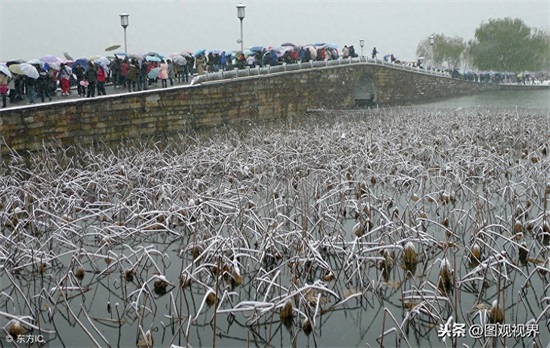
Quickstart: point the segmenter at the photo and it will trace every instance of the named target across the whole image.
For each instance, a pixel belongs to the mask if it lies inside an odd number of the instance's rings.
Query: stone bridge
[[[447,74],[364,59],[356,59],[316,62],[207,74],[194,79],[192,85],[83,99],[71,100],[55,103],[39,104],[7,109],[0,112],[0,153],[4,156],[14,151],[20,152],[40,150],[46,144],[66,146],[74,144],[86,145],[100,142],[118,142],[122,140],[172,135],[187,129],[199,129],[239,123],[245,120],[252,120],[256,122],[302,114],[312,109],[347,109],[362,105],[388,106],[410,104],[475,93],[490,89],[498,89],[497,85],[452,79]]]

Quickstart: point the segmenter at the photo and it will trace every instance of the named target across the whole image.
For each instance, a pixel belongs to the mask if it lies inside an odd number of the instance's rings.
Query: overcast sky
[[[108,1],[62,0],[0,0],[0,61],[21,58],[27,60],[50,54],[63,57],[63,51],[67,51],[75,58],[96,55],[106,55],[105,48],[112,43],[125,45],[119,14],[126,12],[130,15],[127,32],[129,53],[156,51],[166,55],[184,50],[210,49],[237,50],[241,46],[235,41],[241,36],[236,7],[240,1],[146,0]],[[353,44],[359,53],[359,39],[365,38],[365,55],[375,46],[383,54],[392,53],[404,60],[414,59],[418,43],[433,33],[442,33],[449,36],[458,35],[466,40],[473,39],[476,27],[491,18],[518,17],[530,26],[550,30],[550,0],[485,1],[481,0],[451,1],[446,0],[432,1],[405,0],[393,1],[356,0],[352,1],[340,0],[323,1],[319,0],[245,0],[246,14],[244,21],[244,46],[279,45],[284,42],[303,44],[318,42],[335,43],[341,49],[344,44]]]

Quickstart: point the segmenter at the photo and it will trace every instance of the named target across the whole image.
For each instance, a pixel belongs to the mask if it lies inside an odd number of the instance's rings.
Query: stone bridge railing
[[[387,62],[382,60],[374,59],[369,59],[365,56],[360,58],[342,58],[335,60],[312,61],[305,63],[295,63],[291,64],[283,63],[282,65],[261,67],[252,68],[248,67],[244,69],[237,69],[229,71],[223,71],[211,73],[207,73],[194,77],[191,83],[192,85],[212,81],[218,81],[220,80],[271,74],[275,73],[294,72],[308,69],[334,67],[350,65],[366,65],[383,66],[388,68],[408,71],[428,75],[448,78],[452,78],[449,73],[430,69],[430,70],[418,67],[413,67],[403,64]]]

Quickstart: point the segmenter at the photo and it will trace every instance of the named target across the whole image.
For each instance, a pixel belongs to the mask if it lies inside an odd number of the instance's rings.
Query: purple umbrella
[[[46,55],[40,58],[39,59],[39,60],[45,63],[52,64],[59,64],[63,62],[64,61],[55,56],[51,55]]]

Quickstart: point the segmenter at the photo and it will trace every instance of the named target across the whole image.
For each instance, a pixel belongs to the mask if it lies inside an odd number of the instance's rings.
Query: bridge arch
[[[360,106],[366,106],[375,105],[377,102],[377,89],[374,81],[374,77],[368,73],[363,73],[357,82],[355,89],[355,105]]]

